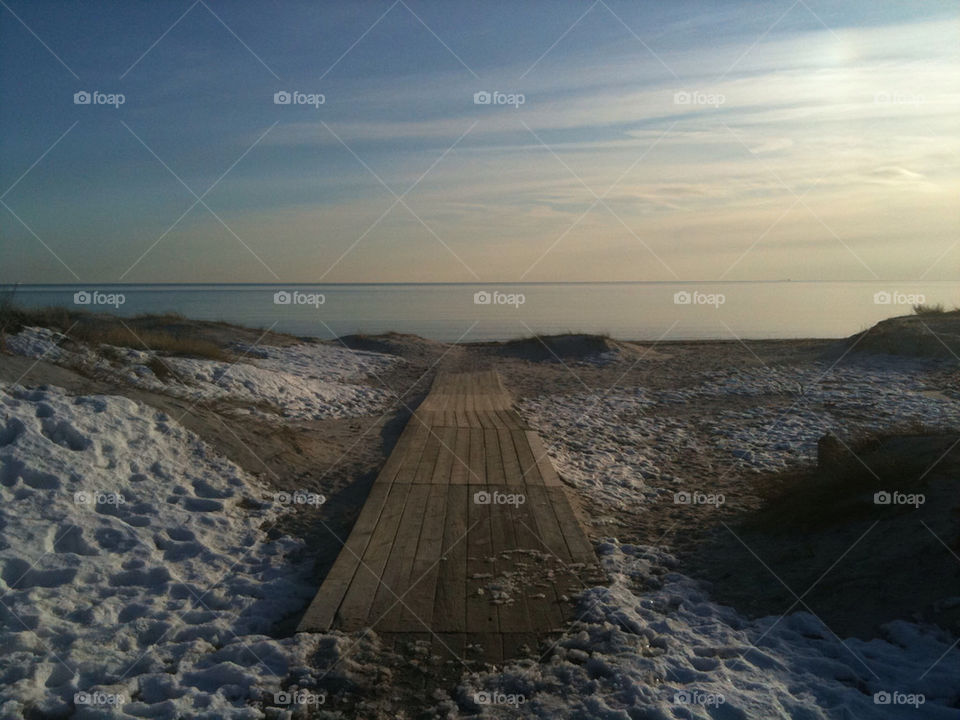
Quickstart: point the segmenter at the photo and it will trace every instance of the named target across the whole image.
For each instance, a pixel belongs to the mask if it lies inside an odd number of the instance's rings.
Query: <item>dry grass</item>
[[[746,524],[751,529],[774,533],[816,530],[836,524],[870,516],[877,512],[872,500],[873,493],[894,488],[905,491],[922,485],[921,477],[927,466],[916,457],[917,444],[924,438],[935,441],[943,437],[942,432],[916,424],[846,441],[847,446],[825,467],[790,473],[769,478],[759,488],[765,504]]]
[[[229,354],[219,345],[201,337],[198,331],[191,327],[182,315],[171,313],[160,315],[142,315],[126,319],[105,315],[97,315],[60,307],[28,309],[16,305],[12,293],[0,299],[0,339],[18,332],[25,326],[39,326],[66,333],[71,339],[94,346],[107,345],[153,351],[160,354],[203,358],[223,361],[229,359]]]
[[[946,310],[945,306],[941,303],[932,305],[924,304],[920,304],[913,306],[913,310],[914,314],[923,316],[928,315],[937,315],[944,314]]]
[[[217,360],[227,360],[228,356],[219,346],[209,341],[169,331],[136,329],[132,324],[125,325],[118,323],[90,324],[80,323],[70,333],[71,337],[91,345],[110,345],[141,350],[149,350],[162,354],[191,357],[198,357]]]

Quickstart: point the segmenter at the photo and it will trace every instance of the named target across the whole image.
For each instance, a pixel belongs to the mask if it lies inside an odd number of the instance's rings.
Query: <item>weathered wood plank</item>
[[[489,504],[477,502],[477,493],[485,491],[470,486],[468,500],[468,520],[470,529],[467,536],[468,546],[466,604],[468,633],[497,633],[499,629],[499,615],[497,606],[493,604],[485,587],[489,582],[495,569],[493,562],[493,546]]]
[[[400,622],[406,601],[405,594],[409,588],[410,578],[416,554],[419,535],[424,519],[423,509],[429,493],[430,485],[412,484],[410,488],[397,532],[389,556],[389,560],[381,574],[381,580],[370,609],[368,624],[379,631],[400,631]]]
[[[431,485],[424,509],[424,516],[408,585],[408,594],[405,599],[405,606],[398,624],[398,629],[406,631],[432,630],[433,626],[433,618],[440,564],[442,555],[447,498],[447,484]]]
[[[499,445],[502,458],[505,485],[521,485],[523,482],[518,453],[514,443],[514,439],[513,435],[509,429],[503,428],[496,431],[498,436]]]
[[[390,490],[389,483],[375,483],[350,534],[312,602],[299,624],[298,631],[318,631],[327,630],[333,627],[337,611],[354,577],[380,518]]]
[[[514,445],[517,450],[522,482],[529,484],[543,485],[543,481],[538,464],[531,448],[527,434],[520,429],[511,431],[514,441]]]
[[[366,625],[373,600],[392,549],[411,485],[395,483],[389,487],[389,494],[385,505],[362,560],[339,609],[337,627],[350,632]]]
[[[547,450],[538,434],[534,431],[526,431],[526,435],[533,454],[545,486],[556,486],[563,485],[547,453]]]
[[[494,485],[501,485],[505,484],[505,480],[503,456],[500,450],[498,435],[496,429],[491,428],[483,429],[483,435],[485,462],[485,472],[487,484]]]
[[[450,483],[453,467],[455,461],[457,430],[456,426],[447,426],[439,429],[440,439],[439,451],[431,480],[432,484],[446,485]]]
[[[480,428],[470,428],[469,466],[470,470],[468,477],[468,483],[473,485],[486,483],[485,474],[485,460],[484,439],[483,430]]]
[[[457,485],[465,485],[469,483],[470,461],[470,430],[467,428],[456,428],[456,436],[454,457],[452,463],[450,483]]]
[[[444,522],[443,544],[433,619],[434,631],[461,633],[466,632],[466,604],[468,539],[468,502],[470,502],[469,489],[466,485],[452,485],[447,487],[447,505]]]

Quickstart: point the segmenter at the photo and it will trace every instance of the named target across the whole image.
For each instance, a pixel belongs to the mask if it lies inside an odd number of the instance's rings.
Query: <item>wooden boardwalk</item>
[[[524,425],[495,371],[438,374],[430,392],[408,423],[375,482],[350,535],[299,626],[298,631],[355,630],[369,626],[392,643],[414,640],[431,643],[434,655],[464,657],[465,648],[481,652],[483,661],[496,662],[515,655],[525,645],[535,650],[541,638],[560,629],[573,613],[572,597],[584,587],[582,578],[597,571],[597,560],[538,435]]]

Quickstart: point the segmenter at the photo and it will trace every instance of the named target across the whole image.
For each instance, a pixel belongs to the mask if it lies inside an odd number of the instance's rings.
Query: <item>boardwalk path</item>
[[[597,568],[596,556],[574,514],[538,435],[524,426],[496,372],[441,373],[403,432],[375,482],[349,538],[299,625],[299,631],[356,630],[367,626],[395,642],[412,638],[431,641],[435,654],[461,656],[466,645],[482,648],[484,660],[494,662],[516,655],[523,644],[536,649],[538,641],[570,620],[574,605],[568,598],[582,588],[584,574]]]

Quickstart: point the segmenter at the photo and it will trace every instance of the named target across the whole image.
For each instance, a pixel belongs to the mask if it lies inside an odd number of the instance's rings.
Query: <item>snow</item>
[[[884,625],[882,637],[870,641],[838,638],[808,611],[751,620],[711,601],[704,586],[678,572],[676,560],[660,548],[623,544],[610,537],[596,548],[611,581],[610,585],[585,588],[579,600],[578,619],[559,639],[545,662],[517,661],[499,671],[474,674],[462,684],[458,699],[484,717],[592,718],[615,720],[642,718],[801,718],[805,719],[960,718],[960,651],[949,634],[935,627],[897,621]],[[546,439],[551,458],[563,476],[584,493],[614,508],[637,508],[673,483],[696,487],[696,471],[677,479],[677,468],[692,468],[691,457],[727,456],[740,461],[740,469],[775,470],[816,459],[816,440],[827,431],[876,430],[918,421],[927,426],[960,428],[960,399],[949,393],[932,394],[925,375],[934,366],[899,360],[871,359],[849,368],[828,367],[734,369],[712,372],[692,387],[666,391],[627,386],[608,392],[580,392],[523,399],[519,409]],[[752,398],[749,407],[725,407],[737,398]]]
[[[53,361],[63,357],[63,352],[58,346],[67,338],[63,334],[46,328],[34,327],[28,327],[14,335],[8,336],[5,340],[5,346],[7,351],[13,354],[36,358],[44,357],[46,359]]]
[[[739,466],[759,472],[779,471],[816,460],[817,440],[828,432],[849,435],[914,424],[937,428],[960,428],[960,397],[934,395],[922,376],[931,366],[913,362],[880,360],[852,367],[833,368],[820,362],[804,368],[733,369],[709,373],[700,385],[658,392],[641,387],[620,387],[604,393],[587,391],[527,398],[518,403],[521,412],[545,437],[552,462],[577,486],[616,507],[655,497],[666,481],[674,482],[678,467],[690,466],[689,458],[711,456],[740,461]],[[724,399],[753,398],[752,406],[734,409],[724,407]],[[695,484],[695,477],[681,479]]]
[[[283,509],[273,505],[267,488],[160,412],[116,395],[71,397],[58,389],[31,390],[0,384],[0,610],[4,619],[0,632],[0,680],[4,688],[0,717],[21,717],[30,709],[51,713],[66,712],[76,701],[95,700],[103,704],[81,704],[75,717],[105,717],[118,702],[127,714],[143,717],[258,717],[246,703],[261,691],[276,689],[309,637],[278,641],[266,635],[280,618],[302,607],[315,591],[308,564],[297,559],[301,544],[283,536],[269,541],[265,531]]]
[[[590,587],[581,594],[577,611],[579,619],[561,636],[545,662],[515,661],[499,671],[473,674],[460,689],[460,700],[474,705],[480,717],[507,717],[502,704],[510,697],[523,700],[514,707],[521,717],[627,720],[637,718],[802,718],[806,720],[914,718],[957,718],[960,654],[949,635],[939,630],[899,621],[887,625],[884,639],[839,641],[814,615],[803,611],[749,622],[732,609],[713,603],[700,584],[674,571],[676,561],[657,547],[624,545],[611,538],[598,546],[598,553],[611,580],[610,587]],[[889,693],[898,704],[876,704],[875,693]]]
[[[383,412],[394,396],[378,382],[379,376],[401,360],[393,356],[352,350],[327,343],[302,343],[282,347],[236,345],[236,360],[228,362],[195,358],[165,357],[151,351],[109,346],[94,348],[72,342],[64,345],[67,336],[42,328],[28,327],[7,339],[7,349],[15,354],[44,359],[70,366],[76,366],[123,383],[196,401],[218,401],[235,406],[229,411],[236,415],[251,414],[268,421],[276,422],[369,416]],[[149,365],[158,359],[172,373],[173,377],[158,378]]]

